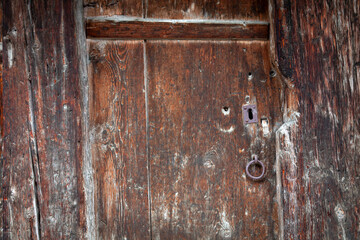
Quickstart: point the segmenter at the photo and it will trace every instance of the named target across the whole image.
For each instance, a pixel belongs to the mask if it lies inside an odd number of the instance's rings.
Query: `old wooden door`
[[[0,70],[0,234],[2,239],[307,239],[359,239],[360,199],[360,81],[360,1],[348,1],[272,0],[269,7],[265,0],[39,0],[2,0],[0,4],[1,39]],[[265,178],[259,183],[246,177],[245,168],[254,154],[266,165]],[[256,105],[257,117],[247,124],[242,115],[243,106]],[[255,175],[259,169],[251,169]]]
[[[139,18],[123,17],[88,17],[87,27],[89,64],[91,148],[94,168],[95,223],[98,236],[103,239],[125,236],[129,239],[149,237],[156,239],[275,239],[278,233],[275,176],[274,168],[275,158],[274,126],[280,123],[280,87],[278,79],[270,77],[267,1],[180,2],[150,1],[143,7],[138,4],[119,4],[112,6],[99,3],[87,7],[87,15],[96,14],[99,7],[108,14],[130,13]],[[256,182],[246,177],[245,167],[255,154],[266,165],[266,175],[263,181]],[[243,117],[243,106],[255,105],[253,121],[247,124]],[[254,174],[262,169],[251,168]],[[169,19],[183,19],[179,22]]]

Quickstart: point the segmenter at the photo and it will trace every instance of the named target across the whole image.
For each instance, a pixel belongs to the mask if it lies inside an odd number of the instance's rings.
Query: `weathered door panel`
[[[160,18],[183,19],[242,19],[259,20],[264,21],[268,20],[268,0],[190,0],[146,0],[146,17],[151,18]]]
[[[83,0],[84,8],[84,13],[86,17],[103,16],[124,15],[136,17],[143,17],[143,1],[137,0],[120,0],[122,1],[116,0]]]
[[[90,114],[91,142],[94,173],[94,186],[95,221],[98,237],[102,239],[110,239],[121,236],[130,239],[137,239],[150,238],[149,220],[147,175],[146,142],[146,124],[144,82],[143,41],[96,41],[88,40],[88,45],[90,62],[89,66],[90,104]]]
[[[149,146],[152,228],[153,238],[158,239],[272,239],[277,236],[277,216],[274,198],[276,192],[273,165],[275,160],[274,141],[272,127],[279,117],[279,88],[274,89],[269,77],[270,66],[269,61],[268,42],[210,41],[147,41],[146,46],[149,124]],[[261,182],[254,182],[246,178],[245,168],[253,153],[257,154],[267,167],[266,179]],[[259,119],[258,123],[245,125],[242,116],[242,104],[257,104]],[[261,117],[265,122],[261,126]]]
[[[3,75],[0,82],[0,153],[1,165],[0,234],[3,239],[258,239],[359,239],[360,196],[359,160],[360,78],[359,21],[360,1],[283,1],[247,0],[103,0],[66,1],[44,0],[35,1],[5,0],[0,3],[2,26]],[[245,166],[254,152],[268,166],[265,181],[256,183],[244,178]],[[244,126],[240,108],[245,101],[258,106],[259,119],[255,124]],[[264,77],[269,69],[269,44],[260,40],[269,40],[272,66],[277,71],[274,78]],[[276,131],[276,187],[274,176],[274,131]],[[241,39],[247,42],[218,41],[214,39]],[[173,41],[147,41],[150,39],[177,39]],[[215,41],[183,41],[208,38]],[[85,31],[88,38],[100,40],[85,42]],[[284,82],[280,96],[280,79]],[[276,205],[274,199],[275,186],[277,190]],[[281,120],[280,107],[284,116]]]
[[[186,19],[234,19],[267,21],[268,17],[267,2],[260,0],[255,2],[243,1],[149,1],[143,2],[142,9],[133,1],[125,1],[114,4],[106,1],[94,1],[85,5],[85,14],[90,17],[115,15],[120,14],[148,18],[153,18],[150,24],[145,20],[137,25],[146,24],[153,27],[136,30],[118,25],[119,17],[109,21],[100,17],[88,19],[87,32],[89,37],[109,40],[89,40],[90,120],[93,163],[94,167],[96,232],[100,238],[123,237],[140,239],[145,238],[164,239],[272,239],[278,236],[278,217],[275,199],[276,188],[274,167],[275,157],[274,126],[281,122],[280,95],[280,82],[269,77],[270,67],[267,23],[257,22],[265,35],[262,42],[252,35],[252,41],[218,40],[215,31],[224,32],[243,26],[238,22],[232,22],[234,26],[224,25],[220,28],[214,25],[205,25],[215,39],[202,41],[201,31],[195,38],[186,26],[170,25],[180,29],[177,37],[169,37],[174,29],[161,28],[165,23],[157,22],[157,18]],[[256,182],[249,180],[245,173],[246,165],[255,153],[267,168],[264,181]],[[250,124],[243,123],[242,106],[247,104],[256,104],[258,113],[258,122]],[[148,39],[144,41],[110,40],[123,37],[127,30],[127,38]],[[149,40],[168,37],[174,40]],[[175,40],[182,37],[196,40]],[[259,169],[250,170],[259,173]]]

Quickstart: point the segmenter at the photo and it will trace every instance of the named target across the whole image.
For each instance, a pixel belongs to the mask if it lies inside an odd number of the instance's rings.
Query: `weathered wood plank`
[[[3,173],[4,167],[3,162],[4,164],[3,157],[3,146],[4,130],[4,126],[3,105],[3,67],[2,54],[2,50],[1,52],[0,73],[0,162],[1,160],[0,169],[0,186],[3,186]],[[3,236],[3,231],[4,227],[3,222],[4,218],[3,217],[4,212],[3,209],[3,196],[4,196],[3,192],[3,188],[1,188],[0,191],[0,228],[2,231],[0,234],[0,236]]]
[[[0,26],[4,25],[3,24],[3,4],[1,0],[0,5]],[[2,29],[0,29],[0,35],[1,39],[0,37],[1,41],[0,39],[1,43],[3,41],[2,37],[3,37],[2,33]]]
[[[184,0],[180,1],[172,0],[148,0],[146,17],[155,18],[189,19],[247,19],[267,21],[268,19],[268,1],[262,0],[255,0],[251,1],[247,0],[220,0],[222,1],[214,0]]]
[[[79,53],[77,49],[73,1],[11,1],[3,0],[4,14],[4,84],[3,93],[4,119],[3,186],[4,222],[3,239],[83,239],[86,230],[84,212],[84,200],[81,167],[82,161],[81,104],[78,64]]]
[[[90,62],[89,69],[90,99],[90,127],[93,138],[91,143],[94,168],[95,196],[95,212],[98,239],[146,239],[150,238],[148,191],[146,144],[146,123],[144,81],[143,41],[96,41],[88,40]]]
[[[2,40],[3,42],[2,33],[2,26],[0,31],[0,62],[0,162],[1,160],[0,167],[0,186],[3,186],[3,152],[2,154],[3,150],[4,124],[3,109],[3,45]],[[0,192],[0,228],[1,230],[0,235],[2,238],[3,234],[3,230],[4,228],[3,221],[3,190],[1,187]],[[3,15],[2,0],[0,3],[0,27],[2,25],[3,19]]]
[[[142,17],[143,15],[143,0],[120,0],[122,1],[116,0],[84,0],[84,14],[86,17],[93,16],[105,16],[122,15]]]
[[[149,151],[151,167],[151,179],[152,231],[154,239],[275,239],[278,233],[277,220],[277,206],[274,200],[275,192],[275,175],[271,168],[275,162],[274,127],[281,122],[279,93],[281,85],[269,79],[270,66],[267,42],[211,41],[148,41],[146,45],[146,62],[148,71]],[[262,182],[253,182],[245,177],[245,168],[252,154],[257,154],[268,169],[266,179]],[[248,102],[258,105],[259,122],[255,124],[243,125],[241,106]],[[262,125],[260,118],[267,118],[269,125]],[[228,112],[224,113],[224,106]]]
[[[266,23],[257,23],[240,21],[238,22],[231,21],[215,22],[186,22],[166,20],[146,19],[123,20],[115,18],[96,19],[87,19],[86,32],[88,38],[113,39],[258,39],[267,40],[269,36],[269,25]]]
[[[294,88],[286,90],[284,104],[285,122],[277,134],[279,163],[280,167],[283,203],[283,239],[360,239],[359,223],[360,215],[360,121],[360,17],[360,1],[289,1],[275,0],[273,4],[274,48],[279,68],[284,76],[292,81]]]

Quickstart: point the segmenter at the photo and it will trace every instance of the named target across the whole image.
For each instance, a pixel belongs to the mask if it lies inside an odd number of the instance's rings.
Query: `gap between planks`
[[[116,16],[114,17],[101,17],[87,18],[86,23],[86,34],[88,39],[135,39],[140,40],[144,39],[151,40],[156,39],[181,40],[201,40],[205,39],[228,40],[269,40],[269,23],[261,21],[224,20],[185,20],[138,18]]]

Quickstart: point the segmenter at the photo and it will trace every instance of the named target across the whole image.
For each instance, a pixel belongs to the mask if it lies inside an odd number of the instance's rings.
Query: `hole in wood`
[[[253,120],[253,113],[251,108],[249,109],[248,110],[248,118],[251,120]]]
[[[264,135],[268,135],[269,133],[269,122],[267,118],[261,118],[261,121],[263,133]]]
[[[222,113],[225,115],[229,115],[230,111],[230,108],[226,106],[225,105],[222,109]]]
[[[271,78],[272,78],[276,76],[276,72],[273,70],[271,70],[269,74]]]
[[[250,71],[248,74],[248,80],[251,80],[253,77],[252,73]]]

